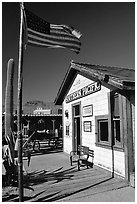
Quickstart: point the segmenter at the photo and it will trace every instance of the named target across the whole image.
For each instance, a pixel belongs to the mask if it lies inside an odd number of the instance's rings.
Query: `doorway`
[[[80,113],[81,107],[79,102],[78,104],[74,104],[72,107],[73,115],[72,113],[73,119],[73,132],[72,147],[73,151],[78,151],[78,145],[82,144],[81,143],[81,124],[80,126],[81,122],[80,117]]]

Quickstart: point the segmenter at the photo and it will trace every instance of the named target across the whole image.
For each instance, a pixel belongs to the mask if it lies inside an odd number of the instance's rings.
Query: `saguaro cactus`
[[[14,147],[13,136],[12,132],[14,119],[13,116],[13,87],[14,71],[14,60],[12,59],[10,59],[7,64],[7,80],[5,96],[5,138],[9,146],[10,152],[10,159],[13,164],[14,162]]]

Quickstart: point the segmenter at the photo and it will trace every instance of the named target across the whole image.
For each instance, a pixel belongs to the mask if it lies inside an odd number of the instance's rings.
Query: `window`
[[[115,94],[112,95],[112,98],[113,102],[112,100],[113,108],[113,112],[114,118],[119,118],[120,117],[119,110],[119,95],[115,93]]]
[[[120,120],[116,120],[112,121],[114,122],[114,137],[116,141],[117,142],[121,142],[120,133]]]
[[[112,131],[114,132],[112,132],[114,139],[114,147],[122,148],[123,147],[122,132],[122,119],[121,121],[122,116],[120,110],[122,110],[121,104],[122,104],[120,100],[120,95],[117,93],[111,93],[111,102],[112,114],[111,112],[112,116],[112,123],[113,121],[112,128],[113,126]]]
[[[115,150],[123,151],[123,133],[122,110],[123,112],[122,103],[122,96],[117,93],[111,92],[108,95],[108,115],[105,115],[95,116],[95,120],[96,136],[96,145],[99,146],[107,148],[111,148],[113,141],[113,146]]]
[[[59,108],[58,110],[58,114],[62,114],[62,108]]]
[[[81,106],[77,105],[75,106],[74,107],[74,116],[79,116],[80,114],[80,107]]]
[[[105,141],[107,142],[108,140],[108,120],[100,120],[98,121],[99,125],[99,129],[100,141],[106,142]]]
[[[96,145],[106,145],[104,146],[108,145],[106,146],[110,145],[109,133],[108,126],[108,115],[102,115],[100,116],[96,116],[95,119],[96,135]]]
[[[69,126],[66,126],[66,135],[69,136]]]

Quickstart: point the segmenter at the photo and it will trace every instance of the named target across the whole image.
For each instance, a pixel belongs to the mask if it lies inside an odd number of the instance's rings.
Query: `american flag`
[[[81,33],[70,27],[66,25],[57,25],[51,24],[47,22],[41,18],[37,16],[28,10],[26,8],[24,11],[25,26],[27,35],[27,44],[30,45],[40,46],[50,48],[67,48],[77,53],[81,52],[80,51],[81,42],[80,42],[79,38],[81,37]]]

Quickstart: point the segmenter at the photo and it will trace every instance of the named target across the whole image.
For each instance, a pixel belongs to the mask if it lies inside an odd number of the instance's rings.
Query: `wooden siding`
[[[63,102],[63,115],[65,114],[65,110],[67,110],[69,114],[69,118],[64,117],[63,126],[64,124],[64,151],[68,153],[72,150],[72,104],[81,101],[81,110],[83,106],[94,104],[93,105],[93,116],[85,117],[81,116],[81,120],[82,128],[81,127],[82,133],[81,131],[82,137],[82,145],[87,145],[90,149],[94,149],[95,153],[95,157],[94,162],[98,165],[111,171],[112,169],[112,151],[113,150],[95,146],[96,139],[95,134],[95,116],[104,115],[108,114],[108,98],[107,93],[111,92],[110,91],[109,89],[104,87],[105,86],[101,86],[101,90],[97,92],[84,97],[76,100],[69,103]],[[114,153],[114,158],[115,172],[123,176],[125,176],[125,161],[124,152],[120,152],[115,150]],[[95,82],[85,77],[78,74],[73,83],[68,93],[68,95],[80,89],[89,84],[93,83]],[[83,125],[84,120],[85,121],[91,121],[92,123],[92,132],[84,132]],[[66,124],[69,124],[70,130],[70,135],[66,136],[65,128]]]

